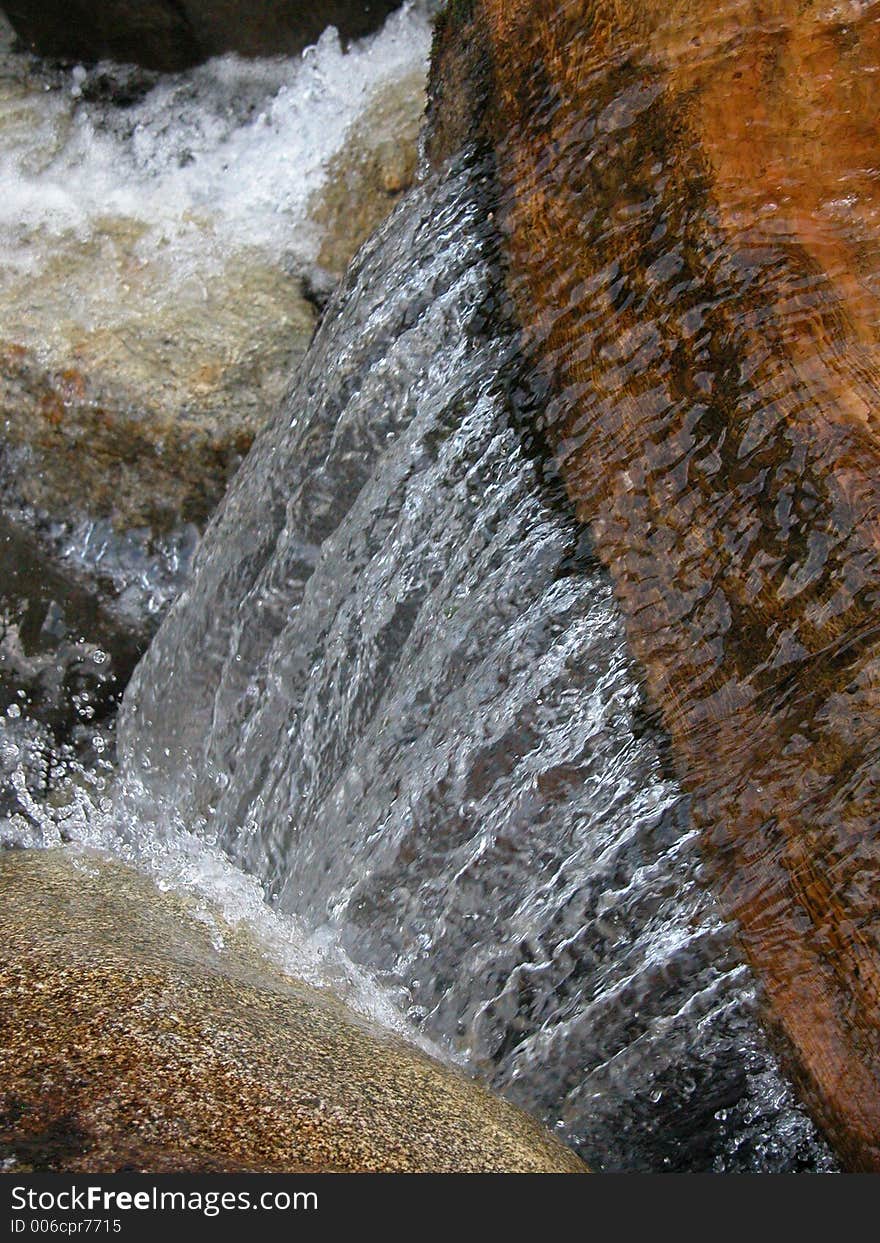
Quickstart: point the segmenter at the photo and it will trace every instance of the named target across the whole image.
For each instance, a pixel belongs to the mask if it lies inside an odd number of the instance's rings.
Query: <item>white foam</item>
[[[343,48],[333,27],[300,56],[253,61],[228,54],[186,73],[161,79],[140,102],[126,108],[83,100],[84,69],[30,74],[31,96],[6,105],[0,137],[0,265],[20,271],[43,262],[52,239],[88,239],[99,233],[106,218],[121,217],[145,226],[137,248],[146,262],[165,252],[172,273],[183,277],[226,260],[230,246],[257,246],[289,265],[308,266],[320,241],[307,218],[307,206],[351,128],[378,91],[414,73],[426,73],[430,44],[430,22],[425,5],[406,4],[374,35]],[[7,52],[1,56],[6,73],[22,79],[25,59]]]
[[[34,739],[31,721],[0,717],[0,768],[6,767],[7,792],[15,797],[19,809],[0,819],[0,847],[48,848],[71,844],[104,852],[150,877],[161,890],[185,894],[197,899],[192,914],[207,925],[218,950],[223,949],[227,927],[245,929],[266,959],[288,974],[316,988],[329,989],[355,1011],[387,1030],[395,1031],[436,1057],[450,1058],[413,1027],[400,1007],[401,997],[348,958],[330,929],[305,930],[298,920],[269,906],[261,881],[236,867],[211,839],[210,825],[170,822],[168,808],[156,809],[157,823],[150,823],[148,809],[156,804],[129,779],[123,789],[116,781],[111,764],[104,762],[89,770],[72,761],[62,765],[68,775],[54,778],[54,799],[40,802],[31,792],[28,768],[35,760],[28,753],[36,742],[49,747],[47,739]],[[52,763],[58,765],[62,759],[56,754]]]

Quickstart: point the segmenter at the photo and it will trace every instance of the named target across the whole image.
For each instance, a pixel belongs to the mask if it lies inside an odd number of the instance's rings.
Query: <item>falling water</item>
[[[831,1168],[830,1154],[797,1104],[757,1021],[755,988],[704,885],[687,803],[664,759],[664,739],[646,707],[607,576],[593,555],[588,532],[570,517],[537,433],[542,394],[520,360],[506,308],[489,192],[492,171],[473,152],[441,177],[428,177],[359,255],[330,306],[286,404],[251,452],[197,552],[193,575],[134,677],[120,718],[121,786],[111,821],[123,840],[181,823],[262,882],[274,906],[366,968],[401,999],[411,1022],[518,1102],[545,1118],[597,1168],[776,1170]]]

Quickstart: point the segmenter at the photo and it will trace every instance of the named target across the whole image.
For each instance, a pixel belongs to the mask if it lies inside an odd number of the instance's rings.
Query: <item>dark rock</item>
[[[0,516],[0,712],[5,731],[31,729],[35,744],[29,750],[44,755],[47,766],[60,747],[71,746],[80,760],[93,761],[95,735],[109,725],[134,666],[148,643],[149,628],[114,612],[109,603],[114,593],[111,584],[98,591],[94,582],[81,578],[73,567],[52,556],[37,536]],[[16,809],[4,753],[0,758],[0,816]],[[33,793],[39,794],[38,783],[29,782]]]
[[[111,59],[162,71],[177,71],[224,52],[235,51],[249,57],[294,54],[317,39],[326,27],[334,24],[345,39],[362,37],[378,27],[399,0],[327,0],[317,7],[302,0],[79,0],[4,0],[3,8],[19,36],[28,47],[44,56],[86,62]]]

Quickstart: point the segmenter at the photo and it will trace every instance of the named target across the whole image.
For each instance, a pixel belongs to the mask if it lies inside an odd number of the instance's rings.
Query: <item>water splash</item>
[[[140,227],[135,256],[152,265],[163,259],[163,278],[171,289],[225,266],[230,247],[252,246],[293,267],[307,268],[317,254],[321,235],[309,218],[309,202],[358,117],[382,89],[414,73],[426,74],[430,40],[429,5],[409,3],[390,17],[381,31],[344,49],[332,26],[302,57],[248,60],[229,54],[180,75],[151,76],[109,65],[53,71],[0,47],[0,96],[3,139],[0,166],[4,192],[0,206],[0,280],[45,268],[52,246],[94,238],[99,245],[114,218]],[[80,324],[101,323],[103,302],[120,298],[109,246],[103,281],[96,274],[75,310]]]
[[[427,181],[363,250],[329,309],[289,402],[251,453],[197,553],[193,579],[168,616],[126,696],[119,737],[126,781],[144,784],[153,803],[172,805],[245,870],[261,877],[276,907],[329,934],[406,997],[408,1017],[573,1142],[597,1168],[826,1169],[832,1161],[793,1096],[761,1034],[753,985],[707,892],[685,801],[664,765],[662,737],[647,713],[609,583],[582,528],[571,519],[533,431],[543,398],[524,371],[507,317],[487,189],[492,171],[474,157],[437,182]]]

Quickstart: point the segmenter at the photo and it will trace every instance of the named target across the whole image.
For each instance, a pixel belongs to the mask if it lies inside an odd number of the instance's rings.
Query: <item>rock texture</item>
[[[0,410],[4,431],[0,463],[0,485],[8,503],[50,513],[55,521],[83,514],[108,519],[118,530],[145,527],[161,534],[189,522],[203,526],[259,427],[276,407],[311,336],[315,311],[305,299],[298,281],[258,257],[237,256],[211,282],[165,288],[162,274],[135,260],[125,220],[108,221],[103,235],[84,245],[76,240],[45,269],[0,294],[3,326],[0,342]],[[99,322],[85,322],[76,314],[77,288],[104,276],[93,251],[110,249],[127,287],[116,303],[107,302]]]
[[[0,853],[4,933],[0,947],[0,1156],[22,1168],[87,1172],[209,1170],[318,1171],[505,1171],[584,1172],[580,1161],[527,1116],[393,1036],[356,1016],[331,996],[288,978],[263,958],[249,938],[184,899],[160,892],[144,878],[94,853],[59,850]]]
[[[322,240],[316,261],[332,282],[339,280],[359,247],[387,217],[394,206],[415,181],[419,132],[425,108],[425,84],[421,72],[403,78],[378,94],[355,125],[344,150],[331,162],[326,182],[312,202],[310,215],[319,228]]]
[[[506,239],[510,287],[528,351],[547,387],[544,427],[579,515],[589,522],[628,619],[628,634],[665,723],[723,907],[739,923],[743,946],[766,993],[768,1022],[783,1042],[806,1101],[850,1168],[880,1170],[880,639],[876,622],[880,588],[880,241],[880,153],[872,88],[880,61],[878,6],[795,0],[652,4],[639,0],[458,0],[446,10],[435,54],[430,151],[438,162],[469,140],[491,146],[498,171],[498,222]]]
[[[316,40],[327,26],[335,25],[344,38],[359,38],[377,28],[400,0],[326,0],[318,6],[299,0],[5,0],[2,7],[21,39],[33,50],[45,56],[88,62],[111,59],[162,71],[177,71],[224,52],[235,51],[246,56],[268,56],[295,53]]]

